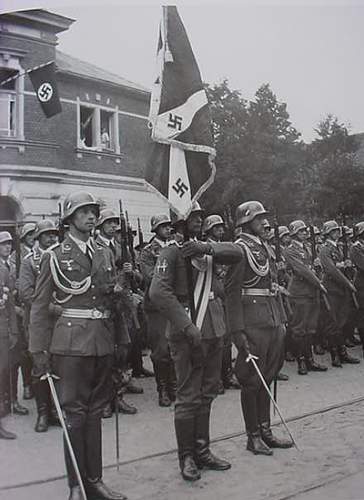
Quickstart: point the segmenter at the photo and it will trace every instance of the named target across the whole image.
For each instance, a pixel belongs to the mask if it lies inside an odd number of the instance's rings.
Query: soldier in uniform
[[[37,224],[34,237],[38,244],[26,255],[21,264],[19,276],[19,297],[24,306],[24,317],[23,317],[25,333],[28,341],[29,339],[29,325],[30,313],[35,291],[36,282],[40,272],[40,266],[42,257],[45,251],[55,243],[58,236],[58,231],[53,221],[49,220],[42,220]],[[35,397],[37,408],[37,420],[35,426],[35,432],[46,432],[50,422],[54,424],[58,425],[58,420],[54,414],[49,387],[47,382],[34,378],[32,386]],[[56,312],[57,307],[52,302],[50,305],[50,312]]]
[[[230,332],[226,331],[223,338],[224,342],[221,377],[222,385],[222,389],[218,392],[223,394],[225,389],[240,389],[240,385],[235,378],[233,374],[232,357],[232,341]],[[220,215],[211,215],[205,218],[202,228],[202,232],[208,242],[219,242],[223,241],[225,230],[225,225],[224,221]],[[217,278],[222,284],[227,271],[227,267],[223,265],[214,263],[214,272]],[[223,311],[223,315],[225,316],[225,311]]]
[[[326,289],[321,282],[312,269],[312,255],[306,243],[307,239],[307,227],[303,220],[295,220],[289,225],[291,240],[291,244],[285,249],[284,254],[292,275],[288,288],[290,295],[290,301],[292,308],[292,316],[290,319],[290,326],[296,359],[298,366],[298,373],[305,376],[309,371],[322,372],[327,371],[327,367],[316,362],[313,357],[312,349],[313,337],[316,331],[319,316],[320,306],[320,292],[326,293]]]
[[[22,339],[24,348],[20,358],[20,366],[22,374],[23,384],[23,400],[29,400],[33,398],[32,383],[32,378],[31,374],[32,368],[32,363],[30,354],[27,348],[28,338],[26,338],[26,334],[24,322],[24,313],[23,306],[19,298],[19,294],[18,283],[17,286],[17,319],[18,321],[20,334]],[[34,237],[36,224],[34,223],[26,223],[22,228],[19,236],[20,242],[20,248],[19,263],[21,263],[25,257],[32,249],[34,245],[35,239]],[[13,265],[17,267],[17,252],[14,250],[10,258]]]
[[[12,237],[9,232],[4,231],[0,233],[0,439],[15,439],[16,435],[6,430],[2,425],[1,419],[8,413],[8,389],[10,377],[10,367],[16,352],[19,336],[13,294],[15,287],[15,283],[11,275],[11,268],[10,257],[12,246]]]
[[[112,500],[124,499],[124,495],[111,491],[102,480],[102,445],[101,422],[102,412],[109,399],[115,339],[111,314],[112,298],[115,292],[115,273],[110,253],[94,243],[91,237],[99,214],[99,205],[91,194],[82,192],[66,195],[63,210],[63,223],[70,226],[63,242],[45,252],[42,258],[40,274],[37,281],[30,319],[30,348],[33,358],[35,374],[39,376],[54,371],[60,378],[56,383],[58,396],[65,417],[70,438],[87,494],[101,499]],[[82,500],[82,495],[67,447],[65,447],[65,459],[70,491],[69,500]],[[55,324],[49,312],[49,305],[54,301],[62,307],[62,312]]]
[[[357,312],[356,321],[358,327],[359,333],[363,348],[363,355],[364,353],[364,222],[358,222],[355,227],[355,231],[357,239],[351,248],[350,255],[351,260],[356,269],[354,284],[357,291],[356,297],[357,297],[359,308]]]
[[[162,249],[158,258],[149,293],[151,300],[169,322],[167,335],[171,353],[175,366],[177,381],[177,395],[175,407],[175,428],[181,473],[185,480],[193,481],[201,478],[198,468],[206,467],[212,470],[225,470],[230,468],[230,464],[212,454],[210,448],[209,424],[212,401],[217,395],[221,372],[221,365],[225,325],[223,321],[222,304],[217,294],[220,287],[213,272],[213,260],[211,256],[192,259],[192,278],[195,298],[194,302],[198,306],[195,326],[192,321],[189,312],[189,293],[186,264],[181,245],[176,242]],[[178,226],[185,224],[194,245],[210,248],[212,244],[196,241],[202,226],[202,210],[198,203],[194,203],[190,214],[186,222],[180,219],[176,223],[176,229],[179,233]]]
[[[130,317],[133,306],[132,301],[132,292],[129,285],[131,279],[133,281],[133,271],[131,263],[128,261],[122,263],[122,254],[121,243],[117,239],[118,228],[120,227],[120,217],[117,213],[110,209],[103,209],[100,213],[96,226],[99,232],[95,240],[96,244],[106,249],[110,252],[118,277],[118,283],[120,287],[120,292],[117,297],[115,306],[119,313],[114,315],[114,326],[118,334],[119,352],[115,354],[113,378],[114,391],[117,391],[119,409],[122,413],[131,415],[137,413],[137,408],[125,401],[123,391],[135,393],[142,393],[143,389],[133,384],[131,380],[126,383],[123,374],[126,370],[127,366],[127,357],[130,346],[130,339],[126,316],[128,313]],[[111,418],[115,400],[114,394],[112,394],[112,399],[105,408],[103,414],[103,418]]]
[[[142,249],[140,257],[140,268],[145,282],[144,309],[147,319],[149,344],[151,348],[151,358],[153,363],[154,371],[159,397],[159,406],[164,407],[169,407],[175,399],[175,376],[174,365],[170,353],[166,336],[166,332],[167,320],[159,311],[157,307],[152,303],[149,297],[149,289],[153,277],[156,262],[162,249],[168,246],[171,228],[171,221],[168,215],[161,214],[151,217],[151,230],[155,235],[149,243]]]
[[[351,303],[352,295],[356,293],[356,289],[352,282],[345,276],[344,271],[345,267],[344,256],[338,242],[340,235],[340,228],[335,220],[331,220],[324,223],[323,228],[323,234],[325,238],[325,244],[322,246],[319,257],[322,264],[324,274],[323,279],[323,283],[328,293],[328,298],[330,306],[330,311],[322,311],[325,316],[324,323],[325,331],[329,345],[332,361],[332,366],[337,367],[341,367],[343,363],[355,364],[360,363],[360,360],[350,355],[347,351],[345,344],[343,329],[347,321]]]
[[[247,449],[255,454],[272,455],[272,448],[288,448],[292,446],[292,442],[273,435],[270,422],[270,399],[251,363],[247,363],[246,358],[249,353],[258,357],[257,364],[269,386],[282,367],[284,359],[284,332],[281,314],[272,281],[270,256],[266,245],[262,239],[265,237],[264,220],[267,212],[259,201],[251,201],[240,204],[236,211],[237,241],[231,244],[232,249],[239,252],[239,262],[230,266],[225,282],[226,306],[228,326],[232,334],[233,341],[239,351],[235,366],[235,373],[241,385],[241,404],[248,437]]]

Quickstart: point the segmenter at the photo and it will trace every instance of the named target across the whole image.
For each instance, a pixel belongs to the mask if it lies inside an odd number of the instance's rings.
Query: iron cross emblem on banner
[[[181,199],[188,190],[189,190],[188,186],[183,182],[181,178],[178,178],[174,185],[173,184],[172,188],[177,194]]]
[[[160,272],[165,273],[168,267],[168,263],[166,259],[162,259],[164,260],[162,262],[158,264],[157,268],[157,272],[160,273]]]
[[[169,117],[168,126],[169,128],[178,129],[180,132],[182,128],[183,118],[183,117],[176,115],[171,114],[173,113],[169,113]]]

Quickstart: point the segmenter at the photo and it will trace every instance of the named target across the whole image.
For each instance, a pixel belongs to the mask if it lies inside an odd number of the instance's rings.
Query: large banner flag
[[[46,117],[49,118],[61,112],[62,110],[61,104],[58,93],[56,77],[55,64],[53,61],[48,64],[42,65],[29,71],[29,76],[32,83],[38,100]]]
[[[151,98],[149,122],[152,131],[151,135],[153,146],[147,167],[146,180],[152,188],[168,200],[171,208],[181,216],[187,217],[193,204],[213,182],[215,173],[214,159],[215,155],[207,96],[204,88],[199,69],[184,27],[175,6],[164,6],[163,11],[163,18],[160,28],[157,56],[157,74]]]

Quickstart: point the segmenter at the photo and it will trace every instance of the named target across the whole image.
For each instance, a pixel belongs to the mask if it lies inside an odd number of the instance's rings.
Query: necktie
[[[94,251],[89,244],[86,244],[86,254],[87,256],[90,260],[92,262]]]

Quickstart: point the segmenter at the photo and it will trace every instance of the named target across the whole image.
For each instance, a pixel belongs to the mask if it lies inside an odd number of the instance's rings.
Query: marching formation
[[[259,201],[244,202],[236,209],[234,242],[228,241],[224,219],[216,214],[207,216],[196,201],[187,219],[160,214],[151,218],[152,239],[145,244],[138,220],[138,231],[134,232],[122,210],[102,209],[90,192],[71,193],[65,198],[61,225],[48,220],[25,224],[19,236],[20,245],[16,245],[10,232],[0,232],[0,439],[16,439],[15,435],[1,426],[1,418],[11,412],[27,416],[28,410],[18,402],[18,374],[22,374],[24,400],[35,398],[37,410],[36,433],[47,432],[49,425],[62,425],[65,439],[65,460],[71,500],[93,497],[113,500],[127,498],[122,494],[111,490],[102,480],[102,443],[101,420],[120,412],[132,414],[138,410],[125,400],[126,393],[143,393],[134,378],[155,377],[159,407],[169,407],[174,403],[174,421],[181,474],[186,481],[200,480],[202,468],[220,471],[229,469],[231,464],[210,450],[210,418],[213,400],[227,388],[240,389],[242,414],[247,434],[247,449],[256,455],[273,455],[273,448],[290,448],[295,444],[292,438],[284,439],[273,434],[270,419],[277,378],[288,379],[280,371],[285,360],[296,361],[299,375],[328,371],[316,358],[328,351],[334,368],[360,363],[347,349],[364,341],[364,222],[359,222],[352,230],[332,220],[324,223],[321,230],[300,220],[292,221],[288,226],[270,225],[268,212]],[[154,374],[143,366],[143,352],[150,348]],[[134,233],[139,235],[138,246],[133,243]],[[233,363],[233,343],[238,354]]]

